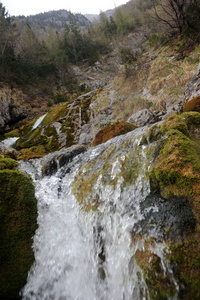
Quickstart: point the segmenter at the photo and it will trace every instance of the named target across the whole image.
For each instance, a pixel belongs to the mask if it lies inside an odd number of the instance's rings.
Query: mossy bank
[[[0,238],[1,242],[0,249],[0,259],[1,263],[0,274],[0,299],[11,300],[20,299],[19,293],[26,283],[26,281],[30,268],[34,261],[34,256],[32,246],[33,241],[32,238],[37,227],[37,205],[34,193],[34,187],[30,178],[17,170],[16,171],[17,162],[11,159],[0,156],[0,226]]]

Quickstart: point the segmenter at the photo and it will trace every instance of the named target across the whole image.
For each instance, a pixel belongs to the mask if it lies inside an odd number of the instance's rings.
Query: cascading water
[[[138,250],[143,251],[145,246],[145,242],[142,237],[133,243],[133,231],[135,224],[145,218],[139,206],[150,193],[148,173],[152,158],[148,147],[156,148],[156,144],[150,145],[141,145],[141,134],[145,129],[139,129],[126,135],[115,138],[102,145],[91,149],[77,156],[70,162],[58,169],[56,173],[50,176],[42,175],[41,167],[44,160],[35,160],[20,163],[20,170],[31,175],[35,183],[36,195],[38,202],[38,229],[34,238],[35,263],[30,271],[26,285],[22,292],[23,300],[33,299],[78,300],[130,300],[150,299],[149,290],[144,277],[144,272],[136,261],[135,255]],[[175,287],[176,293],[170,299],[177,299],[178,287],[169,264],[166,259],[167,248],[164,242],[157,242],[152,243],[150,251],[160,259],[163,271],[168,276]],[[155,206],[148,209],[154,211],[159,209]],[[83,191],[80,183],[83,182]]]

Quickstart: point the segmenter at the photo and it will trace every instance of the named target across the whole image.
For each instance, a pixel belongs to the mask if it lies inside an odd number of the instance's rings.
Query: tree
[[[13,38],[12,31],[13,27],[11,24],[9,16],[8,18],[8,13],[2,3],[0,3],[0,51],[1,65],[4,66],[7,62],[7,60],[10,60],[9,54],[12,52],[13,54]]]
[[[192,28],[192,26],[190,22],[190,20],[187,16],[187,14],[188,8],[196,3],[197,7],[197,1],[193,0],[184,0],[186,1],[180,0],[152,0],[154,10],[155,18],[160,22],[161,22],[166,25],[170,29],[172,33],[177,33],[181,34],[186,28]]]

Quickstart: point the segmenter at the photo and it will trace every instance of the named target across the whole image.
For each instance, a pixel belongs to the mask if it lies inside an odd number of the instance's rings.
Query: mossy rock
[[[144,273],[144,278],[148,288],[150,297],[151,300],[166,300],[175,295],[176,295],[176,286],[174,282],[169,274],[167,274],[162,265],[161,260],[156,254],[152,253],[148,247],[147,242],[145,246],[145,249],[141,250],[137,250],[135,254],[135,259],[137,263],[143,271]]]
[[[4,134],[4,138],[19,137],[20,135],[20,130],[19,129],[15,129],[9,132]]]
[[[200,96],[199,96],[192,98],[193,99],[187,101],[184,105],[183,110],[185,112],[193,111],[200,112]]]
[[[47,153],[46,148],[45,150],[44,146],[40,145],[38,146],[34,146],[30,148],[25,148],[20,150],[17,156],[17,159],[20,160],[27,160],[36,158],[40,158],[44,157]]]
[[[16,168],[18,164],[19,163],[15,160],[4,156],[5,155],[0,155],[0,170],[8,169],[12,169],[11,170]]]
[[[1,242],[0,247],[0,259],[1,263],[0,274],[0,299],[9,300],[13,300],[20,299],[19,293],[26,283],[28,273],[34,261],[34,255],[32,249],[33,238],[37,225],[37,205],[34,193],[34,187],[29,177],[16,170],[1,170],[0,174],[0,238]]]
[[[41,123],[42,126],[46,126],[51,124],[56,121],[57,121],[67,115],[68,111],[68,107],[69,103],[68,102],[63,104],[58,105],[50,110]]]
[[[118,121],[114,123],[105,127],[97,133],[92,142],[92,146],[95,146],[104,143],[108,140],[114,137],[125,134],[137,128],[136,126],[128,122],[122,121]]]
[[[161,126],[161,131],[163,135],[163,141],[160,145],[159,151],[156,154],[155,160],[150,172],[150,178],[152,183],[153,189],[158,190],[163,199],[173,199],[174,202],[182,196],[186,199],[195,219],[195,225],[188,230],[186,225],[187,234],[181,238],[184,240],[176,243],[171,241],[169,245],[170,249],[169,259],[173,262],[180,287],[184,287],[179,292],[181,299],[200,299],[200,287],[199,283],[200,273],[200,190],[200,138],[198,133],[200,124],[200,114],[196,112],[190,112],[179,115],[174,115],[165,120]]]

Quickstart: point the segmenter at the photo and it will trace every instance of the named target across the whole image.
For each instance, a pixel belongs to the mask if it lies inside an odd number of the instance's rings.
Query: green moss
[[[4,137],[6,138],[15,137],[19,137],[20,135],[20,133],[19,129],[15,129],[7,133],[5,133]]]
[[[193,127],[193,125],[200,126],[200,113],[196,112],[186,112],[188,113],[183,113],[182,116],[186,123],[190,128],[191,124]]]
[[[169,257],[175,268],[180,287],[184,287],[180,291],[180,299],[200,299],[200,288],[199,284],[200,272],[200,190],[200,151],[199,136],[200,114],[196,112],[190,112],[179,115],[174,115],[170,117],[162,124],[161,128],[163,136],[163,141],[158,152],[156,154],[156,158],[150,172],[151,181],[154,189],[159,189],[162,196],[169,199],[173,196],[181,197],[182,196],[186,197],[195,217],[196,223],[196,227],[191,229],[184,238],[182,243],[170,243],[170,252]]]
[[[187,136],[189,136],[189,132],[188,127],[182,116],[177,114],[173,114],[165,120],[161,126],[160,130],[162,134],[163,134],[168,131],[173,129],[177,130],[181,132]]]
[[[92,98],[90,97],[87,98],[82,100],[81,103],[81,118],[82,124],[88,123],[90,118],[90,115],[88,111],[89,110],[89,106],[91,103]]]
[[[32,120],[27,122],[27,123],[19,128],[19,130],[20,136],[25,135],[30,131],[31,131],[33,126],[39,117],[37,118]]]
[[[68,109],[67,107],[69,103],[66,103],[58,105],[50,110],[43,120],[41,124],[41,125],[46,126],[51,124],[56,121],[57,121],[67,115],[68,111]]]
[[[186,136],[181,132],[177,130],[172,129],[167,132],[167,137],[165,142],[156,160],[156,163],[151,171],[151,177],[156,179],[159,183],[162,195],[167,197],[171,195],[178,196],[178,197],[183,196],[187,197],[196,196],[200,193],[200,159],[199,155],[200,151],[200,147],[196,143]]]
[[[135,258],[137,263],[143,271],[144,273],[144,278],[148,288],[150,297],[151,300],[166,300],[176,294],[176,288],[174,283],[166,273],[162,266],[160,257],[159,257],[146,248],[143,252],[142,250],[137,250],[135,254]]]
[[[15,169],[17,167],[18,163],[17,161],[10,158],[7,158],[1,155],[0,156],[0,170],[9,169]]]
[[[0,244],[0,259],[1,263],[0,274],[0,299],[13,300],[20,299],[19,294],[20,291],[26,283],[26,279],[31,266],[34,260],[34,256],[32,250],[32,238],[35,232],[37,225],[37,206],[34,194],[34,188],[29,177],[16,170],[1,170],[0,173],[0,236],[1,243]]]
[[[28,160],[34,158],[40,158],[47,154],[47,151],[44,146],[40,145],[39,146],[35,146],[30,148],[25,148],[20,150],[18,156],[17,154],[17,159],[20,160]]]
[[[196,300],[200,299],[200,288],[199,284],[200,272],[200,251],[199,236],[195,235],[194,237],[186,241],[176,244],[171,243],[170,248],[171,251],[169,255],[169,258],[172,264],[176,265],[178,275],[180,283],[180,286],[184,287],[180,292],[180,299],[188,300],[192,299]]]

